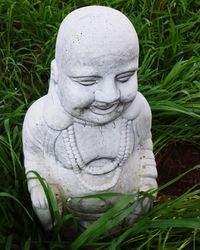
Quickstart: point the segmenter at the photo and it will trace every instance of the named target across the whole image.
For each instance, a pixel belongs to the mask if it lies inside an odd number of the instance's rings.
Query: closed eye
[[[71,79],[72,80],[84,86],[90,86],[96,84],[97,82],[100,78],[99,76],[83,76],[79,77],[70,77]]]
[[[136,71],[137,70],[133,71],[128,71],[120,74],[116,76],[116,80],[122,83],[124,83],[128,81],[134,74]]]

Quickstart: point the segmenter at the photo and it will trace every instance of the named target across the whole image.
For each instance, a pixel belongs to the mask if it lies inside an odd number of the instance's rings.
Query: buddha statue
[[[77,204],[73,207],[73,199],[86,195],[107,192],[118,192],[126,194],[136,194],[141,191],[146,191],[157,187],[156,177],[157,173],[153,150],[151,131],[151,110],[145,98],[138,90],[138,82],[137,77],[139,53],[139,46],[137,34],[132,24],[125,15],[118,11],[109,7],[97,6],[89,6],[72,11],[63,21],[59,29],[56,42],[55,57],[51,64],[51,71],[49,89],[47,94],[36,101],[31,105],[26,114],[23,126],[23,146],[26,172],[28,179],[28,185],[33,207],[43,226],[47,231],[53,227],[49,210],[47,199],[40,181],[34,177],[34,171],[47,181],[58,201],[61,211],[65,202],[72,211],[77,209]],[[78,210],[84,215],[84,211],[89,211],[93,208],[99,214],[102,210],[102,201],[93,200],[80,203]],[[83,217],[79,219],[86,228],[91,223]],[[148,200],[145,206],[148,211],[152,201]],[[136,214],[133,210],[131,217],[135,218]],[[112,199],[113,205],[119,201]],[[130,224],[135,220],[130,219]]]

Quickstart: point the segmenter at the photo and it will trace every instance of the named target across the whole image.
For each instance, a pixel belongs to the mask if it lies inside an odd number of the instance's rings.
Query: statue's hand
[[[30,191],[32,203],[33,208],[39,219],[44,229],[47,230],[47,231],[52,229],[54,225],[54,222],[50,213],[47,199],[44,191],[41,185],[37,185],[37,186],[32,187],[31,191]]]
[[[42,224],[44,229],[46,230],[50,230],[56,223],[56,221],[52,220],[52,218],[49,209],[48,201],[42,186],[40,185],[39,185],[32,187],[32,189],[30,191],[32,203],[33,208]],[[50,187],[55,196],[58,206],[60,214],[62,213],[62,195],[57,185],[51,185]]]
[[[34,187],[31,190],[31,196],[32,204],[34,208],[47,209],[49,207],[48,204],[47,198],[44,191],[42,186],[38,185]]]

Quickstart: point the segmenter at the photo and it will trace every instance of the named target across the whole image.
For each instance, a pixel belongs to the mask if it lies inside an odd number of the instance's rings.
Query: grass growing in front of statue
[[[117,196],[121,198],[119,202],[105,213],[95,222],[92,225],[82,232],[74,230],[77,228],[77,222],[73,215],[67,212],[62,216],[60,216],[55,197],[49,187],[40,176],[37,175],[46,193],[52,217],[57,223],[53,231],[47,232],[43,231],[31,209],[27,210],[21,202],[13,195],[1,192],[0,197],[6,199],[11,200],[12,204],[9,208],[9,212],[15,214],[16,217],[8,216],[4,217],[4,225],[1,225],[2,235],[9,229],[7,237],[1,244],[7,249],[23,249],[27,250],[32,249],[70,249],[74,250],[81,249],[159,249],[197,249],[200,244],[200,189],[193,188],[189,190],[181,196],[167,199],[164,202],[156,201],[152,210],[140,218],[132,225],[128,227],[122,227],[113,233],[110,230],[128,216],[132,210],[136,208],[135,199],[140,200],[144,198],[152,199],[156,190],[142,193],[136,195],[126,195],[115,193],[105,193],[88,196],[84,198],[100,198],[106,200],[108,198]],[[158,191],[162,190],[184,176],[187,172],[161,187]],[[67,229],[70,224],[70,229],[74,231],[72,238],[68,236],[72,233]],[[190,172],[200,168],[200,165],[195,167]],[[9,215],[8,211],[5,211],[4,215]]]
[[[108,212],[102,220],[86,231],[72,242],[65,242],[60,237],[59,230],[54,238],[48,238],[41,228],[32,209],[27,189],[23,165],[21,131],[24,114],[32,102],[47,92],[50,62],[53,58],[57,30],[64,16],[76,8],[87,5],[98,4],[114,7],[127,15],[134,24],[140,40],[140,68],[138,74],[139,88],[148,100],[151,106],[153,114],[153,137],[156,154],[169,143],[177,141],[191,141],[199,145],[200,133],[199,123],[200,119],[200,77],[199,70],[200,66],[199,53],[200,46],[199,39],[200,35],[199,26],[200,21],[199,2],[186,0],[175,1],[155,0],[130,0],[126,1],[118,0],[99,1],[85,0],[80,1],[46,0],[42,1],[26,0],[8,1],[0,1],[0,132],[0,245],[2,249],[64,249],[72,243],[73,249],[80,247],[87,249],[156,249],[198,249],[200,237],[199,209],[200,205],[199,190],[191,190],[179,197],[155,205],[154,209],[141,220],[131,227],[123,230],[118,236],[108,237],[102,236],[103,232],[107,229],[114,212]],[[124,206],[130,197],[124,197]],[[57,216],[56,204],[52,204]],[[71,220],[67,216],[65,220]]]

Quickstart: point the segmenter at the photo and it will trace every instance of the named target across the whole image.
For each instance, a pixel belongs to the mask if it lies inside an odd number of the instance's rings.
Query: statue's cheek
[[[71,98],[72,105],[78,108],[86,108],[90,106],[94,101],[94,94],[92,90],[85,88],[84,91],[78,92],[80,93],[75,93]]]
[[[120,89],[121,96],[120,101],[124,103],[126,103],[134,100],[136,96],[137,92],[137,88],[134,88],[133,85],[126,85],[128,86],[123,85],[125,86]]]

